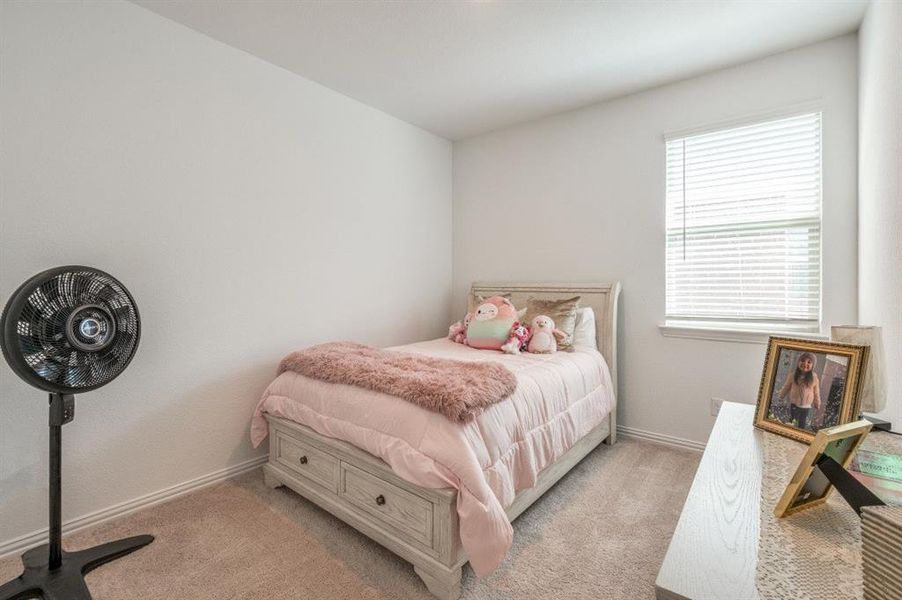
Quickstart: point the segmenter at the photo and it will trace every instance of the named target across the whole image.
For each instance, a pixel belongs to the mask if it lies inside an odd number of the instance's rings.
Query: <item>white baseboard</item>
[[[69,520],[63,524],[63,533],[68,534],[178,497],[241,474],[259,467],[267,461],[268,456],[261,456],[167,488]],[[650,441],[701,452],[705,447],[704,443],[647,431],[630,427],[618,426],[618,435]],[[18,553],[47,542],[48,528],[43,528],[31,533],[0,543],[0,559]]]
[[[268,456],[264,455],[164,489],[81,516],[63,523],[63,533],[67,534],[167,501],[241,474],[259,467],[267,461]],[[13,554],[19,554],[30,548],[46,543],[48,538],[48,528],[44,528],[28,534],[0,543],[0,559]]]
[[[700,452],[704,451],[706,444],[704,443],[672,436],[624,426],[618,426],[617,429],[619,435],[655,442],[681,448],[688,449]]]

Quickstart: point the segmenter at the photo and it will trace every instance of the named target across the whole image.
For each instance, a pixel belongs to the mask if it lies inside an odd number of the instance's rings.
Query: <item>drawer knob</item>
[[[380,495],[375,498],[377,505],[383,505],[387,502],[384,496],[380,494]]]
[[[303,456],[301,456],[299,460],[300,464],[307,464],[308,460],[307,456],[305,455]]]

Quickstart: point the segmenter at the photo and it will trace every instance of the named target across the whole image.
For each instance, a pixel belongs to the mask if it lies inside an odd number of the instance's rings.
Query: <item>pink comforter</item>
[[[269,433],[264,412],[306,425],[321,434],[344,440],[384,460],[397,475],[415,484],[433,488],[456,487],[461,541],[476,575],[489,574],[501,563],[512,543],[512,529],[504,509],[512,503],[517,493],[534,485],[538,474],[602,421],[615,405],[609,369],[600,353],[588,349],[544,355],[529,354],[509,355],[493,351],[472,349],[443,338],[399,347],[396,349],[450,359],[501,362],[517,375],[518,387],[511,397],[489,408],[466,426],[392,396],[342,384],[326,383],[291,372],[282,373],[268,386],[256,409],[251,426],[252,443],[257,447]]]

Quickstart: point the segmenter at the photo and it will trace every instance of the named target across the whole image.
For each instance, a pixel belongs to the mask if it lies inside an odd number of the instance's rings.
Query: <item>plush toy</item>
[[[462,321],[457,321],[449,327],[447,339],[461,344],[460,339],[464,337],[466,329]]]
[[[524,324],[516,321],[511,329],[509,337],[507,341],[500,349],[506,353],[518,354],[522,351],[526,351],[530,335],[530,328]]]
[[[507,299],[500,296],[493,296],[483,301],[476,309],[471,320],[467,326],[466,333],[467,344],[474,348],[499,350],[509,339],[512,326],[517,320],[517,313],[512,303]]]
[[[453,324],[449,328],[448,340],[449,339],[457,343],[466,345],[467,341],[466,334],[467,327],[472,319],[473,317],[473,313],[468,312],[464,319]]]
[[[555,323],[551,318],[545,315],[538,315],[532,320],[531,327],[531,336],[528,345],[528,352],[533,353],[553,353],[557,351],[557,347],[558,341],[566,338],[566,334],[562,331],[555,328]]]

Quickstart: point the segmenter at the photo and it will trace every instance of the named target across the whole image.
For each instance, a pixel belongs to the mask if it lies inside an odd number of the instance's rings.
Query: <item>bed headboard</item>
[[[596,339],[599,350],[607,361],[616,391],[617,379],[617,317],[619,297],[621,287],[619,282],[605,283],[517,283],[495,282],[474,282],[471,288],[472,293],[487,297],[494,295],[509,294],[511,302],[519,308],[525,307],[529,297],[552,299],[570,297],[577,295],[581,296],[580,307],[593,307],[596,318]]]

